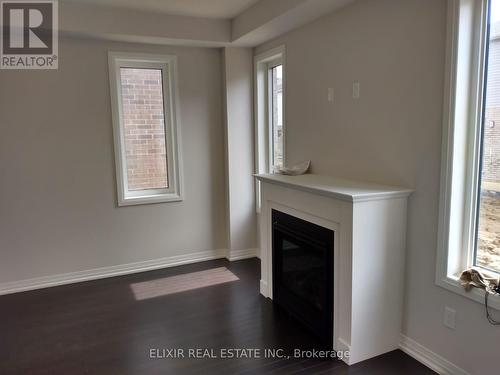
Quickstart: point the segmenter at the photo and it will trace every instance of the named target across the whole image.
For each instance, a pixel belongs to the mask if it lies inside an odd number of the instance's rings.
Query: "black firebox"
[[[322,348],[331,350],[333,343],[333,268],[334,232],[328,229],[276,210],[272,210],[273,292],[273,302],[289,313],[317,336],[321,343]]]

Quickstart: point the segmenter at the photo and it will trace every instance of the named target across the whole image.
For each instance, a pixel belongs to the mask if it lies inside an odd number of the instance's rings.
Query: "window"
[[[487,43],[487,49],[485,77],[486,83],[484,115],[484,120],[482,126],[481,139],[480,178],[478,182],[480,186],[478,197],[478,217],[474,265],[500,273],[500,0],[492,0],[491,4],[489,37]]]
[[[141,54],[127,54],[110,52],[109,58],[111,98],[112,102],[118,198],[118,205],[153,203],[182,200],[179,168],[180,152],[177,140],[179,128],[176,106],[176,56],[161,56]]]
[[[282,88],[283,76],[283,67],[281,64],[277,65],[272,64],[268,71],[268,80],[270,96],[269,109],[270,118],[269,122],[270,126],[270,138],[271,158],[270,163],[271,171],[283,167],[283,92]]]
[[[500,0],[451,0],[449,10],[445,114],[444,119],[442,171],[438,244],[437,284],[480,302],[484,299],[483,293],[476,290],[466,294],[458,283],[458,277],[463,270],[470,267],[477,267],[500,274],[500,128],[500,78]],[[492,297],[489,304],[493,307],[500,308],[500,299]]]
[[[285,48],[281,46],[254,57],[255,59],[255,110],[256,132],[255,136],[256,171],[257,174],[268,173],[272,173],[277,169],[283,167],[286,163],[286,136],[285,103],[286,93],[285,78],[286,74],[285,55]],[[260,189],[259,182],[256,182],[256,193],[257,211],[260,211]]]
[[[256,98],[256,137],[257,173],[271,173],[276,169],[284,166],[285,162],[285,143],[284,100],[285,84],[284,47],[279,47],[261,55],[255,56],[256,82],[255,86]]]

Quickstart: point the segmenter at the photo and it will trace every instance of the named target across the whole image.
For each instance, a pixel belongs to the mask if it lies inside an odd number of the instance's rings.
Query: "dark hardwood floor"
[[[271,301],[259,295],[259,282],[260,266],[257,259],[235,262],[218,260],[155,271],[4,296],[0,296],[0,374],[213,374],[371,374],[375,375],[406,374],[433,374],[433,372],[399,350],[349,367],[339,360],[261,358],[225,359],[220,358],[220,348],[282,348],[289,351],[295,348],[310,348],[316,345],[315,339],[294,321],[274,307]],[[189,348],[212,349],[219,358],[150,358],[150,353],[164,355],[163,349],[183,348],[187,357]]]

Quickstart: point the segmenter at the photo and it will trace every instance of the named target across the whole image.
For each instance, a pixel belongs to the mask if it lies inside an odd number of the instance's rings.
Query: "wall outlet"
[[[456,310],[453,309],[449,307],[445,307],[444,312],[444,317],[443,322],[445,326],[451,329],[455,329],[456,323],[456,318],[455,320],[456,314]]]

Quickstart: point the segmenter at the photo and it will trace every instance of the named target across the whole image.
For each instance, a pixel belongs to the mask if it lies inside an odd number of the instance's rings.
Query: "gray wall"
[[[445,58],[446,0],[358,0],[354,4],[256,49],[255,54],[285,43],[287,68],[286,77],[286,134],[288,162],[292,164],[305,159],[312,159],[312,172],[405,186],[415,189],[409,203],[407,242],[407,258],[403,333],[473,374],[493,374],[496,363],[500,331],[488,324],[484,316],[484,307],[435,285],[436,253],[438,214]],[[457,327],[454,331],[444,327],[442,322],[445,305],[457,309]],[[361,99],[352,100],[352,83],[355,79],[361,83]],[[335,87],[335,100],[333,104],[327,101],[327,87]],[[479,347],[471,345],[470,338],[482,343]]]
[[[75,40],[61,40],[59,71],[0,71],[0,283],[36,277],[122,264],[226,247],[224,179],[224,148],[222,115],[221,54],[219,49],[146,46]],[[185,190],[185,200],[180,202],[117,208],[107,58],[107,50],[176,54],[178,61]]]
[[[227,214],[228,222],[228,247],[230,251],[257,248],[257,238],[255,196],[253,173],[254,173],[254,154],[253,89],[253,56],[251,48],[224,48],[223,53],[224,64],[223,62],[225,111],[227,174],[226,179],[228,206]]]

